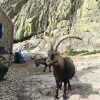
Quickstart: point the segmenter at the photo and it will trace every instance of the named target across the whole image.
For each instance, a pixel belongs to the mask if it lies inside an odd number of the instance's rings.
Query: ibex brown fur
[[[77,39],[82,40],[80,37],[74,36],[67,36],[69,35],[62,37],[58,42],[55,47],[55,49],[52,47],[54,47],[52,43],[48,37],[46,36],[44,36],[45,41],[47,41],[47,42],[50,46],[50,48],[48,52],[48,56],[46,61],[47,65],[52,65],[53,67],[53,73],[55,77],[56,85],[57,86],[56,89],[56,93],[55,98],[58,98],[58,91],[61,87],[62,86],[62,82],[64,82],[64,91],[63,95],[64,99],[67,97],[66,94],[66,87],[67,89],[66,85],[68,84],[68,90],[72,90],[71,89],[70,81],[69,80],[74,76],[75,72],[75,67],[73,61],[70,57],[62,57],[58,51],[57,50],[58,47],[60,43],[64,40],[68,38],[73,38]]]

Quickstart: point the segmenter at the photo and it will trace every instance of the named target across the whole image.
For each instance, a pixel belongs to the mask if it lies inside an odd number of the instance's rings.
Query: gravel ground
[[[54,100],[53,95],[54,97],[55,89],[55,81],[52,72],[50,74],[47,67],[47,69],[45,73],[42,72],[44,67],[41,67],[41,66],[37,68],[34,63],[33,60],[30,60],[23,64],[13,64],[10,68],[4,79],[8,79],[0,82],[0,100]],[[96,55],[86,56],[76,56],[71,58],[74,60],[76,67],[76,73],[75,77],[71,80],[72,87],[72,91],[70,91],[68,92],[69,98],[69,100],[100,100],[100,54]],[[62,99],[63,87],[60,91],[59,98],[59,100],[64,100]]]

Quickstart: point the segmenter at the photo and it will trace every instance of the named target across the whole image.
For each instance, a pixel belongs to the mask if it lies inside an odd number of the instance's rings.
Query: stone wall
[[[0,7],[0,22],[2,25],[2,32],[3,30],[2,38],[0,38],[0,45],[5,46],[7,50],[12,50],[13,38],[13,23],[11,21]]]

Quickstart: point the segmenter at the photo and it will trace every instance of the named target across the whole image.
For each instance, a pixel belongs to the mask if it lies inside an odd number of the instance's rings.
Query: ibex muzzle
[[[59,52],[51,51],[53,52],[48,52],[48,56],[46,62],[49,66],[50,65],[57,64],[58,63],[58,59],[60,54]]]

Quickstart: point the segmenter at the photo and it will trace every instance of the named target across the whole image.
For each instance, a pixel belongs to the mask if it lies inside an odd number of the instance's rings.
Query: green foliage
[[[89,55],[93,54],[100,53],[100,50],[95,50],[90,52],[90,51],[85,50],[77,51],[73,49],[70,49],[70,50],[63,53],[62,52],[62,56],[69,56],[82,55]]]
[[[100,53],[100,50],[96,50],[89,52],[89,51],[83,54],[84,55],[88,55]]]

